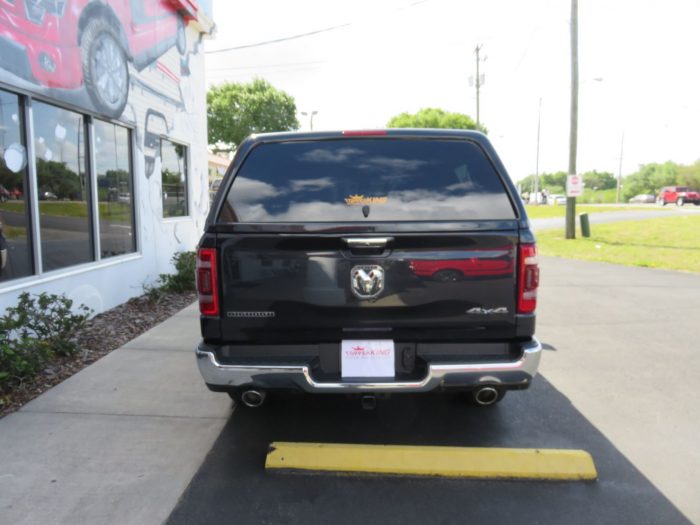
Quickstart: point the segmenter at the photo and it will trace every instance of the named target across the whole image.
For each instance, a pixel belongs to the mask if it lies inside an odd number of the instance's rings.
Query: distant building
[[[225,157],[219,155],[209,154],[208,159],[208,164],[209,180],[210,186],[215,180],[223,178],[224,175],[230,163],[229,158]]]
[[[16,302],[19,293],[61,293],[100,312],[143,292],[143,285],[171,270],[170,259],[177,250],[193,250],[209,208],[207,163],[206,94],[202,40],[213,32],[211,0],[71,0],[48,2],[28,1],[0,2],[0,249],[0,312]]]

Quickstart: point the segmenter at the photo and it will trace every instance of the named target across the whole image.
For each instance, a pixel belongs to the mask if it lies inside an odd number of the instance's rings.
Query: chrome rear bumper
[[[523,356],[516,361],[487,363],[430,363],[425,377],[415,381],[380,381],[362,382],[354,381],[332,382],[319,382],[313,378],[307,365],[230,365],[218,363],[214,351],[201,342],[195,350],[199,369],[206,383],[211,386],[224,389],[245,386],[253,386],[264,389],[299,389],[311,393],[392,392],[423,392],[441,388],[469,388],[485,384],[501,385],[505,387],[520,388],[527,387],[537,373],[542,350],[541,343],[534,337],[530,342],[523,343]]]

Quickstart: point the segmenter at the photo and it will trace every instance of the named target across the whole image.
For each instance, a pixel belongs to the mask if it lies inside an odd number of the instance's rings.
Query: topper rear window
[[[460,140],[348,139],[344,140],[300,141],[261,144],[252,150],[239,170],[226,198],[220,217],[222,222],[356,222],[397,221],[488,220],[514,219],[516,215],[505,188],[494,168],[479,146],[471,142]]]

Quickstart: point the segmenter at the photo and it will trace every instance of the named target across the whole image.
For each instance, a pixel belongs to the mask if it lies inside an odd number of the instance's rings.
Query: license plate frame
[[[342,340],[340,347],[340,360],[341,378],[346,379],[366,379],[371,378],[394,379],[396,375],[395,356],[395,344],[393,339],[382,339],[380,340]]]

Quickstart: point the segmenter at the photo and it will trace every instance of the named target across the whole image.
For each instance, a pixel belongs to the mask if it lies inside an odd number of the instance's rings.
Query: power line
[[[326,61],[308,61],[304,62],[294,62],[278,64],[270,64],[255,66],[232,66],[217,68],[208,68],[207,71],[222,71],[245,70],[263,69],[272,68],[282,67],[299,66],[316,65],[326,63]]]
[[[347,27],[353,25],[353,21],[317,30],[280,38],[255,43],[208,51],[204,54],[216,54],[225,52],[258,47],[294,40],[328,32]],[[394,10],[395,11],[411,8],[429,1],[430,0],[417,0],[407,5],[400,7]]]
[[[267,77],[283,75],[305,71],[311,71],[318,70],[321,66],[305,66],[307,67],[285,68],[260,72]],[[250,73],[246,72],[233,72],[235,73],[217,72],[219,73],[207,74],[207,79],[211,81],[218,81],[216,82],[225,81],[230,79],[243,78],[250,78]]]
[[[205,54],[214,54],[237,50],[252,48],[267,45],[289,41],[306,37],[332,31],[352,25],[352,23],[345,23],[338,25],[329,27],[322,29],[281,38],[255,43],[209,51],[205,52]]]

